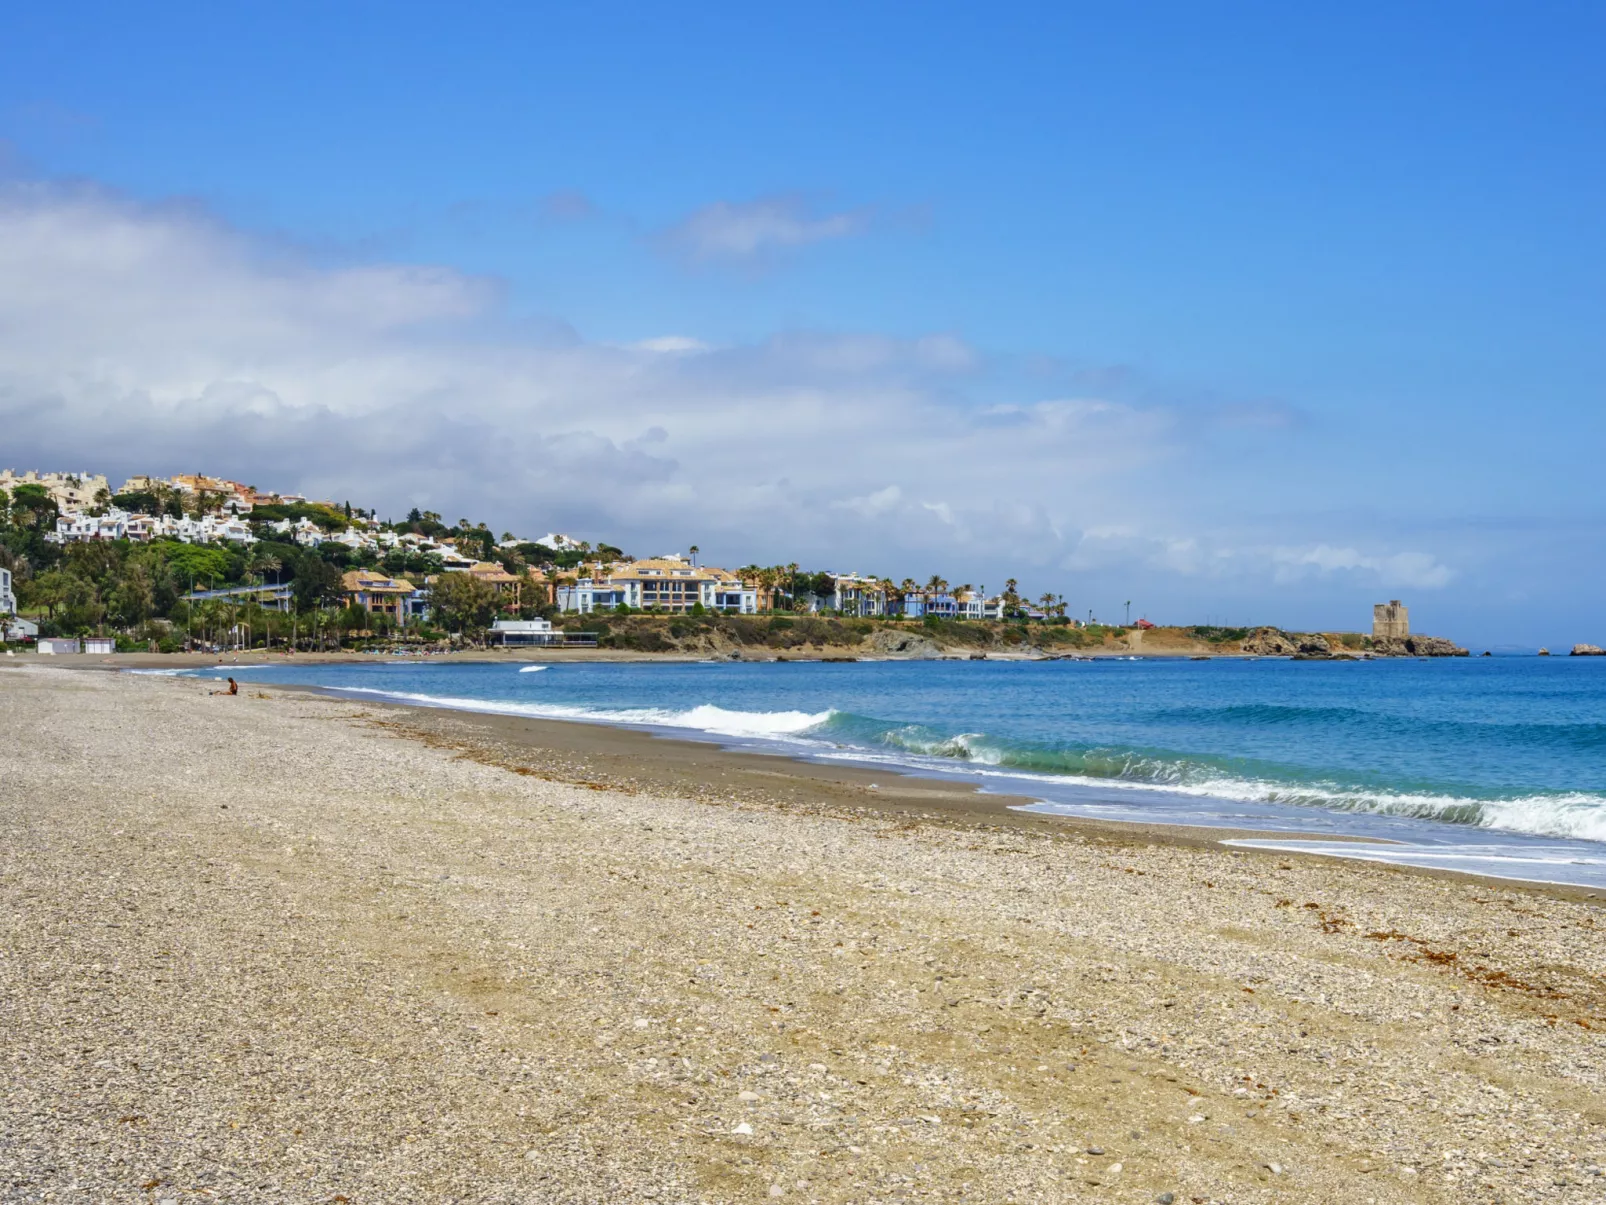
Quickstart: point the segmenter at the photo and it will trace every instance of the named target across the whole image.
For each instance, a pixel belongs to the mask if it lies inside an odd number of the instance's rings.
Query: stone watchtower
[[[1392,600],[1385,604],[1374,604],[1372,636],[1377,639],[1403,639],[1409,636],[1408,609],[1398,600]]]

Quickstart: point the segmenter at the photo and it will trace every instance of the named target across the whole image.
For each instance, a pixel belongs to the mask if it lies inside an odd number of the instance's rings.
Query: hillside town
[[[202,474],[135,475],[115,488],[102,473],[0,470],[0,609],[6,637],[79,637],[112,629],[155,645],[180,641],[171,631],[175,617],[184,621],[187,645],[198,627],[217,639],[216,611],[229,611],[228,639],[246,624],[270,634],[288,617],[299,641],[303,617],[320,633],[487,632],[510,643],[555,639],[553,620],[591,616],[805,614],[857,619],[1024,620],[1072,625],[1063,596],[1024,599],[1013,579],[989,597],[979,585],[951,583],[936,573],[923,582],[860,573],[748,564],[732,570],[702,563],[697,547],[638,559],[615,545],[578,540],[559,532],[524,537],[461,519],[449,526],[438,513],[413,509],[402,521],[381,521],[373,510]]]

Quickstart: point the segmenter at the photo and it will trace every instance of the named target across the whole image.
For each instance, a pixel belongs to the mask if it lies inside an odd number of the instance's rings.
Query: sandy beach
[[[1210,834],[1085,824],[1008,811],[1009,799],[876,771],[816,767],[596,727],[371,705],[243,682],[239,697],[212,697],[213,682],[58,669],[0,663],[0,1198],[7,1201],[558,1202],[1599,1202],[1606,1197],[1606,914],[1589,894],[1221,847]]]

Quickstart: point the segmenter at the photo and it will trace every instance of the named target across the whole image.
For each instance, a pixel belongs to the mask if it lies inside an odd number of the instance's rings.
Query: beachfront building
[[[860,617],[878,617],[888,614],[888,594],[882,579],[849,574],[833,576],[834,586],[830,601],[831,608],[841,615]]]
[[[713,567],[698,567],[676,554],[633,562],[613,572],[612,580],[632,590],[633,598],[628,605],[640,609],[684,613],[699,605],[705,610],[749,614],[757,613],[757,588],[725,570]]]
[[[685,613],[700,605],[704,610],[756,615],[758,608],[758,587],[719,567],[697,567],[681,556],[671,555],[603,569],[599,565],[556,590],[558,608],[566,612],[587,613],[625,606],[633,609]]]
[[[550,621],[543,619],[522,620],[508,619],[498,619],[493,624],[489,634],[491,643],[507,647],[521,647],[542,646],[563,643],[563,634],[556,632]]]
[[[104,475],[81,473],[38,472],[31,470],[21,473],[11,469],[0,470],[0,491],[10,492],[20,485],[41,485],[61,511],[87,509],[95,506],[100,495],[110,496],[108,482]]]
[[[13,581],[11,569],[0,568],[0,616],[10,616],[16,613],[17,605],[13,590]]]
[[[628,606],[629,593],[624,586],[616,586],[610,581],[582,577],[572,582],[564,582],[556,587],[556,605],[560,611],[567,613],[588,614],[595,612],[611,610],[621,606]]]
[[[488,633],[491,644],[506,647],[596,647],[598,642],[596,632],[568,632],[554,629],[550,621],[542,619],[526,620],[498,619]]]
[[[889,601],[888,615],[910,618],[923,618],[925,611],[925,596],[920,591],[905,591]]]
[[[395,579],[372,571],[360,569],[346,572],[342,578],[343,591],[348,604],[360,607],[368,613],[388,616],[397,626],[406,626],[413,617],[412,600],[421,593],[412,583],[404,579]]]
[[[996,616],[995,599],[992,603],[969,591],[933,591],[925,589],[907,590],[889,601],[886,613],[916,619],[931,617],[941,619],[982,619]]]
[[[38,623],[15,616],[0,615],[0,642],[22,642],[38,639]]]

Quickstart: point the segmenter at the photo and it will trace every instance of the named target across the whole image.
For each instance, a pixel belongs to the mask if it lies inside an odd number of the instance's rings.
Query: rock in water
[[[1573,646],[1570,655],[1575,656],[1606,656],[1606,650],[1599,646],[1581,643]]]
[[[1446,638],[1413,635],[1404,638],[1386,637],[1373,637],[1367,644],[1368,651],[1375,656],[1458,657],[1469,656],[1469,652]]]

